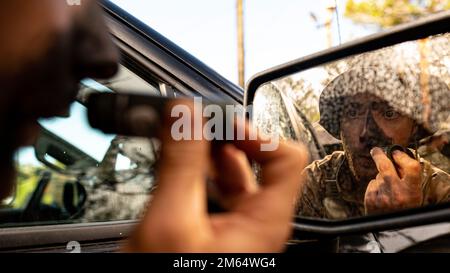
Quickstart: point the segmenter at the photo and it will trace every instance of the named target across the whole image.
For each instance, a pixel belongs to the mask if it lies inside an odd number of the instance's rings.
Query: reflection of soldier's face
[[[411,137],[415,132],[416,127],[414,121],[410,118],[401,114],[388,105],[385,101],[381,100],[374,96],[366,94],[359,94],[346,99],[341,121],[341,136],[344,146],[349,164],[355,177],[361,181],[368,181],[375,178],[378,172],[374,163],[370,155],[370,150],[374,147],[382,147],[393,144],[398,144],[406,147],[410,143]]]

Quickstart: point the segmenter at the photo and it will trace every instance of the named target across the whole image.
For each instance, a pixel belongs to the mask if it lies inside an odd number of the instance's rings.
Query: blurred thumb
[[[189,205],[193,209],[204,209],[202,204],[206,199],[206,175],[209,167],[210,143],[201,137],[196,139],[194,137],[201,135],[203,126],[202,109],[201,104],[188,99],[184,99],[170,102],[166,109],[165,119],[162,124],[161,136],[162,146],[157,178],[158,184],[158,194],[155,198],[163,198],[170,209],[174,206],[181,206],[183,210],[190,209]]]

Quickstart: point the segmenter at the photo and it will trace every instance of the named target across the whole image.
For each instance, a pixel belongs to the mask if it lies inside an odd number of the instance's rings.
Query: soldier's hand
[[[406,154],[398,150],[393,152],[393,158],[398,166],[398,175],[394,165],[380,148],[374,148],[371,152],[374,161],[379,172],[375,179],[370,182],[366,190],[364,204],[365,202],[366,214],[379,213],[402,209],[417,207],[421,205],[423,196],[421,188],[421,166],[419,162],[413,159]]]
[[[248,123],[245,127],[245,140],[235,141],[222,147],[218,153],[221,158],[214,159],[211,155],[211,143],[205,140],[188,140],[176,141],[171,137],[170,126],[163,127],[162,150],[158,175],[158,188],[144,217],[132,235],[124,250],[134,252],[271,252],[282,251],[290,235],[295,200],[301,180],[301,171],[306,166],[308,156],[305,148],[294,144],[280,143],[277,150],[270,152],[261,151],[262,139],[250,140]],[[206,199],[206,175],[213,164],[219,176],[216,182],[218,187],[224,193],[223,198],[228,199],[227,212],[218,214],[208,214]],[[262,183],[257,185],[246,156],[257,161],[262,166]],[[190,104],[186,103],[193,110]]]

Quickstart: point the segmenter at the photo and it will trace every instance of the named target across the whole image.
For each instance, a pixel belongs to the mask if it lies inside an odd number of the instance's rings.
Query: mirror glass
[[[450,128],[450,45],[450,34],[446,33],[419,40],[407,42],[339,60],[290,75],[261,85],[254,95],[252,121],[264,133],[303,143],[308,147],[310,154],[310,164],[303,172],[303,179],[297,201],[296,212],[298,216],[319,219],[336,220],[390,212],[448,202],[450,195],[450,150],[449,146]]]

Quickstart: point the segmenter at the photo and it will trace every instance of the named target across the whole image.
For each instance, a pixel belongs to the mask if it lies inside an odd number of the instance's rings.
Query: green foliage
[[[441,11],[450,9],[450,0],[359,0],[348,0],[346,4],[346,9],[344,15],[356,23],[366,25],[374,25],[380,28],[385,28],[412,21],[429,14],[436,13]]]
[[[301,110],[303,114],[307,117],[310,122],[315,122],[319,120],[320,116],[318,109],[318,97],[313,87],[307,82],[303,79],[295,79],[291,77],[288,77],[279,82],[279,86],[294,102]]]
[[[27,203],[29,198],[36,188],[44,170],[52,171],[44,167],[29,165],[17,165],[17,181],[14,202],[13,200],[12,207],[15,208],[23,208]],[[51,181],[46,190],[43,197],[42,204],[52,204],[57,203],[62,206],[62,192],[64,183],[69,180],[73,180],[73,178],[65,175],[60,174],[56,172],[52,172],[52,177]]]
[[[17,167],[17,176],[16,193],[15,198],[12,204],[13,208],[21,208],[25,206],[30,196],[35,189],[39,180],[41,172],[44,168],[28,165],[22,165]]]

